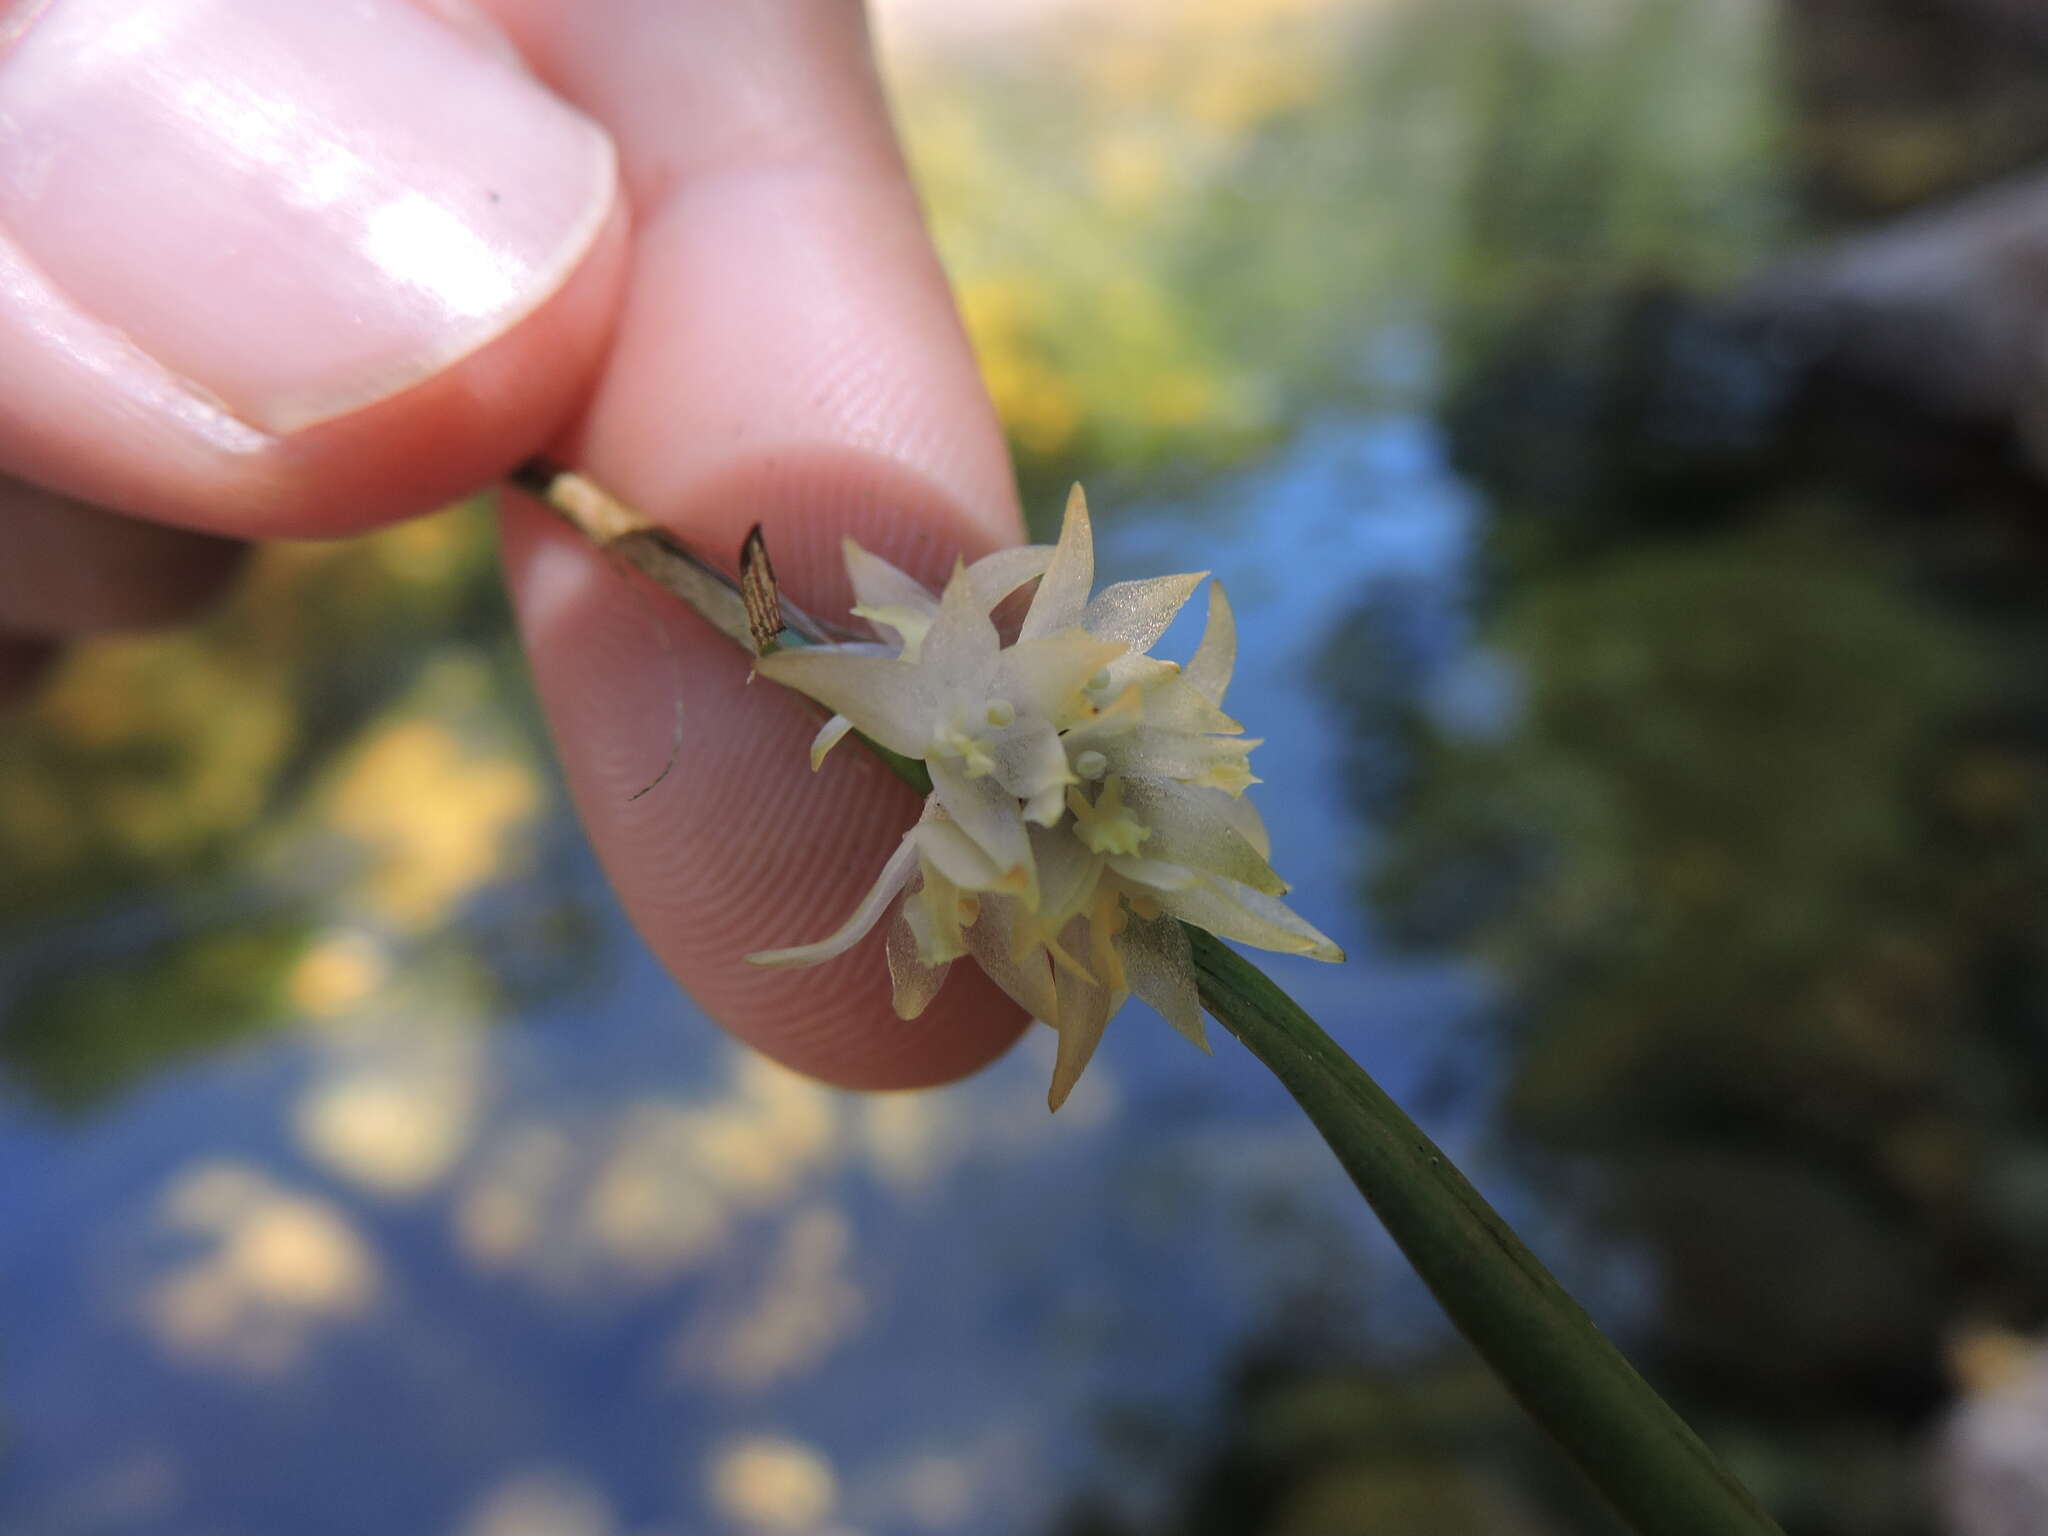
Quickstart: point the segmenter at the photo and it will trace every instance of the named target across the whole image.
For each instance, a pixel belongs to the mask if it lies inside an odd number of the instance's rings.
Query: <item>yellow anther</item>
[[[978,778],[993,772],[995,765],[986,741],[981,737],[949,725],[940,727],[933,735],[931,753],[960,759],[967,778]]]
[[[1090,804],[1077,787],[1068,789],[1067,802],[1075,817],[1075,835],[1092,852],[1106,856],[1134,854],[1150,834],[1150,829],[1125,812],[1122,804],[1120,778],[1110,777],[1094,804]]]

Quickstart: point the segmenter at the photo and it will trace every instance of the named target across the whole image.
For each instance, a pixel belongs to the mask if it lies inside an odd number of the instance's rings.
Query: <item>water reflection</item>
[[[838,1500],[837,1482],[830,1464],[816,1449],[788,1439],[755,1436],[720,1446],[711,1459],[707,1474],[714,1507],[737,1524],[756,1529],[805,1532],[821,1530]]]
[[[108,1476],[131,1436],[166,1437],[178,1491],[153,1518],[163,1530],[289,1498],[291,1528],[645,1529],[647,1521],[782,1530],[1003,1530],[1051,1519],[1094,1456],[1092,1421],[1102,1402],[1199,1401],[1205,1379],[1275,1296],[1322,1290],[1331,1320],[1377,1242],[1276,1088],[1187,1051],[1161,1021],[1134,1010],[1056,1121],[1042,1107],[1050,1039],[949,1094],[847,1099],[726,1046],[683,1007],[612,920],[594,983],[528,999],[516,1026],[493,1025],[503,994],[466,954],[406,936],[371,860],[336,899],[343,912],[297,941],[279,984],[293,1027],[235,1055],[207,1057],[117,1096],[77,1127],[24,1114],[0,1130],[20,1166],[70,1172],[23,1182],[12,1233],[44,1235],[7,1267],[8,1302],[50,1322],[47,1342],[8,1352],[8,1400],[30,1404],[5,1492],[19,1509],[47,1514],[79,1484]],[[1201,501],[1130,507],[1102,541],[1106,579],[1147,569],[1193,525],[1249,616],[1242,670],[1299,752],[1273,765],[1275,838],[1302,847],[1349,842],[1354,820],[1334,777],[1349,721],[1332,709],[1315,658],[1348,613],[1347,566],[1420,581],[1467,558],[1473,521],[1433,435],[1411,420],[1331,420],[1273,464]],[[1413,965],[1315,993],[1333,1027],[1425,1060],[1424,1030],[1477,995],[1455,968]],[[67,1310],[65,1299],[101,1265],[119,1277],[158,1354],[139,1370],[129,1333]],[[1379,1262],[1376,1308],[1390,1334],[1411,1333],[1427,1309]],[[1305,871],[1326,910],[1346,911],[1353,868],[1342,858]],[[276,1489],[376,1466],[317,1511]],[[596,873],[573,857],[550,866],[576,900],[595,900]],[[141,1257],[123,1247],[139,1222],[177,1248]],[[118,1369],[134,1384],[117,1402],[81,1384]],[[222,1463],[208,1442],[225,1434],[265,1457]],[[1311,545],[1343,555],[1296,575],[1290,550]],[[67,1391],[89,1416],[89,1435],[50,1410]],[[1437,629],[1456,646],[1454,582]],[[1259,527],[1227,516],[1247,500],[1266,509]],[[1332,487],[1380,486],[1333,509]],[[217,1381],[192,1414],[198,1371]],[[1384,1050],[1390,1082],[1413,1071]]]
[[[601,1294],[657,1288],[726,1251],[745,1218],[787,1207],[816,1175],[839,1162],[839,1115],[830,1091],[744,1056],[733,1061],[733,1080],[723,1097],[651,1099],[611,1090],[605,1103],[530,1122],[505,1115],[466,1168],[454,1198],[455,1236],[476,1264],[520,1277],[541,1291],[559,1295]]]
[[[199,1164],[175,1176],[156,1204],[155,1223],[186,1255],[158,1266],[143,1258],[135,1263],[137,1318],[159,1346],[185,1361],[253,1375],[279,1376],[300,1364],[326,1330],[372,1311],[383,1280],[376,1256],[339,1209],[323,1199],[282,1188],[258,1167],[224,1160]]]
[[[482,1495],[456,1528],[460,1536],[611,1536],[619,1530],[610,1505],[602,1491],[572,1476],[542,1471],[514,1475]]]

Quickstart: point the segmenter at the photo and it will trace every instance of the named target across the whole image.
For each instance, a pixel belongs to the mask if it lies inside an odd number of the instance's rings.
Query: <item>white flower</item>
[[[827,704],[870,738],[898,753],[924,761],[932,777],[935,799],[996,867],[999,880],[1029,891],[1032,867],[1024,821],[1052,825],[1064,814],[1064,789],[1074,781],[1055,725],[1088,679],[1122,653],[1125,647],[1070,627],[1003,648],[972,574],[961,566],[928,616],[896,603],[884,609],[905,640],[900,655],[847,646],[795,648],[760,658],[760,671]],[[885,564],[863,553],[860,563]]]
[[[934,793],[869,892],[837,932],[813,944],[748,956],[759,965],[812,965],[851,949],[901,897],[886,947],[899,1016],[913,1018],[931,1001],[953,960],[970,955],[1016,1002],[1057,1029],[1061,1042],[1049,1101],[1058,1108],[1090,1058],[1109,1018],[1133,992],[1206,1051],[1184,922],[1258,947],[1340,961],[1338,947],[1277,899],[1287,888],[1268,863],[1269,838],[1245,796],[1251,741],[1220,707],[1235,660],[1235,624],[1220,585],[1212,584],[1206,633],[1185,670],[1148,654],[1203,577],[1195,573],[1115,584],[1093,595],[1092,535],[1084,499],[1075,487],[1057,547],[1010,550],[957,570],[940,597],[849,540],[846,555],[860,616],[894,633],[893,641],[783,650],[760,659],[759,670],[837,710],[813,746],[813,764],[851,729],[928,766]],[[1040,580],[1013,644],[1003,646],[990,613],[1034,576]]]
[[[867,649],[872,653],[916,659],[924,637],[942,605],[923,585],[882,558],[869,553],[849,537],[843,541],[844,557],[855,595],[853,612],[894,637],[871,647],[842,647],[846,650]],[[991,612],[1003,599],[1044,572],[1053,551],[1045,546],[1021,546],[997,552],[967,567],[967,574],[976,603],[984,614]],[[827,753],[854,728],[851,719],[835,713],[820,730],[811,748],[811,765],[817,770]]]

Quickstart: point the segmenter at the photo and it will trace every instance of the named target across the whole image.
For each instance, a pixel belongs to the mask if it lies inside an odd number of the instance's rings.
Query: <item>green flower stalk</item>
[[[749,957],[760,964],[814,964],[839,956],[895,908],[888,951],[899,1013],[920,1011],[953,961],[971,956],[1021,1004],[1061,1033],[1051,1103],[1070,1091],[1115,1009],[1134,992],[1205,1049],[1199,1013],[1204,1008],[1269,1068],[1300,1105],[1454,1324],[1625,1521],[1644,1536],[1783,1536],[1778,1526],[1614,1347],[1455,1166],[1340,1047],[1225,939],[1328,960],[1343,958],[1330,941],[1282,904],[1263,827],[1245,798],[1252,745],[1220,707],[1236,655],[1228,600],[1212,585],[1207,632],[1184,670],[1147,654],[1201,578],[1188,575],[1117,584],[1095,594],[1086,506],[1075,491],[1058,547],[1007,551],[957,570],[941,596],[854,545],[846,549],[857,608],[884,638],[833,636],[753,578],[754,610],[780,614],[784,629],[765,646],[737,586],[580,475],[534,460],[511,476],[601,547],[620,555],[756,656],[759,670],[836,710],[812,746],[813,763],[854,734],[929,798],[868,895],[838,932],[813,944]],[[1015,644],[1002,646],[989,613],[1035,578],[1039,583]]]

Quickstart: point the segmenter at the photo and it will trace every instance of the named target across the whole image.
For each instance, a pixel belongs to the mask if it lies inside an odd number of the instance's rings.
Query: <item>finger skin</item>
[[[693,545],[730,562],[748,526],[761,522],[781,581],[797,602],[823,615],[843,614],[848,598],[838,545],[846,533],[927,578],[1022,534],[1004,444],[892,141],[855,7],[794,0],[738,8],[701,2],[656,8],[612,0],[575,11],[527,2],[494,7],[541,75],[612,129],[635,202],[635,253],[617,341],[586,416],[560,453]],[[1000,1054],[1026,1023],[972,965],[961,965],[922,1019],[895,1019],[878,934],[853,953],[812,970],[766,971],[745,965],[743,954],[823,936],[849,912],[915,815],[914,797],[856,748],[841,748],[814,777],[805,750],[819,718],[805,703],[757,680],[727,641],[665,599],[645,594],[529,504],[507,517],[506,566],[545,707],[581,814],[634,923],[665,964],[725,1027],[787,1065],[848,1087],[902,1087],[950,1080]],[[685,740],[675,768],[652,793],[633,799],[666,762],[679,693]]]
[[[0,718],[15,711],[30,701],[56,661],[58,653],[57,647],[48,641],[0,633]]]
[[[471,11],[430,0],[351,0],[348,6],[276,6],[265,0],[49,0],[9,11],[0,36],[0,348],[0,470],[106,508],[243,538],[331,536],[434,508],[488,483],[553,435],[579,407],[601,359],[624,280],[627,224],[611,138],[518,66],[516,50]]]
[[[839,925],[917,815],[917,796],[857,745],[839,749],[812,775],[806,749],[823,716],[799,697],[757,678],[735,646],[667,595],[599,559],[549,514],[520,499],[505,518],[506,552],[530,655],[570,786],[600,858],[636,929],[700,1004],[730,1031],[789,1067],[846,1087],[883,1090],[946,1082],[979,1068],[1012,1044],[1026,1022],[972,965],[962,964],[920,1020],[894,1018],[880,930],[852,952],[815,969],[766,970],[744,963],[745,953],[819,938]],[[867,457],[823,450],[772,462],[737,463],[672,511],[700,531],[730,519],[730,508],[771,503],[782,512],[769,544],[782,584],[800,604],[845,608],[844,577],[828,568],[819,531],[848,529],[925,571],[945,560],[935,541],[906,535],[905,518],[943,515],[930,490]],[[745,530],[727,527],[734,548]]]
[[[71,311],[0,233],[0,378],[19,383],[0,391],[0,469],[95,505],[204,532],[250,539],[337,536],[434,509],[492,482],[562,427],[581,405],[600,362],[623,285],[628,223],[622,206],[611,215],[591,253],[563,287],[518,326],[415,388],[339,419],[281,438],[262,433],[204,404],[114,336]]]
[[[840,0],[492,0],[481,4],[541,79],[612,133],[625,191],[588,256],[555,294],[508,332],[407,392],[284,438],[257,431],[139,363],[120,337],[73,312],[0,229],[0,377],[36,386],[0,390],[0,469],[104,508],[242,538],[335,535],[435,506],[496,478],[544,443],[704,549],[733,551],[744,528],[761,521],[791,594],[823,613],[843,608],[842,532],[934,580],[953,562],[1022,536],[1005,449],[894,143],[857,6]],[[670,613],[532,506],[508,497],[507,573],[578,808],[635,924],[682,983],[732,1032],[793,1067],[851,1087],[900,1087],[949,1080],[993,1058],[1026,1023],[972,967],[962,967],[922,1020],[895,1020],[877,939],[827,968],[769,973],[743,965],[743,953],[819,935],[839,923],[915,813],[901,787],[846,748],[814,779],[805,768],[811,714],[764,683],[694,618]],[[658,789],[634,800],[665,763],[678,692],[691,725],[681,760]]]
[[[142,629],[185,621],[222,595],[243,561],[245,545],[109,513],[21,482],[0,481],[0,630],[45,637],[76,636],[105,631]]]

